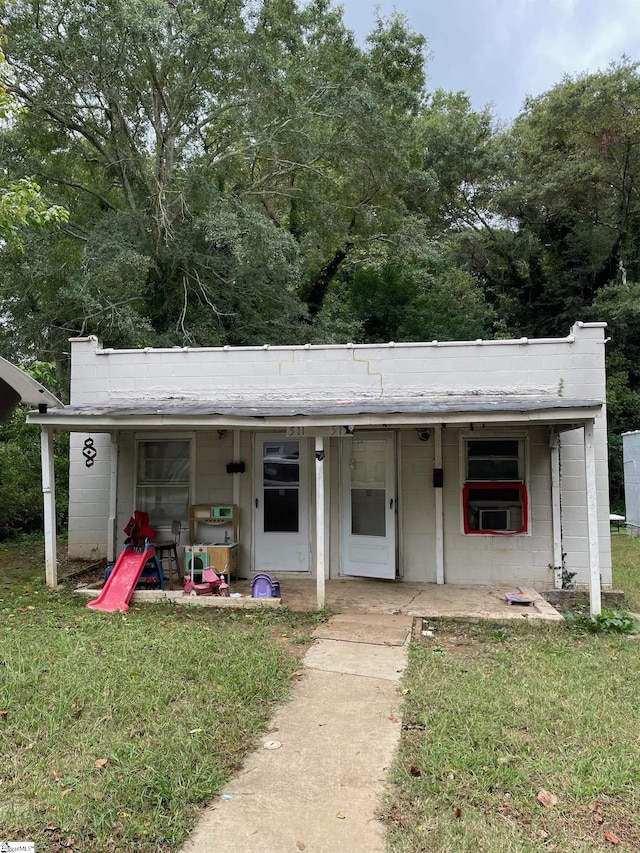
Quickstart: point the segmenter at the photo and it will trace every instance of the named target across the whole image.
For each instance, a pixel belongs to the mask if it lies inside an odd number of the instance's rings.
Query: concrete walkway
[[[279,709],[266,736],[249,756],[240,772],[208,808],[181,853],[261,853],[362,851],[368,853],[384,850],[383,829],[376,817],[388,771],[401,736],[399,681],[406,665],[412,618],[406,615],[349,613],[336,616],[316,630],[316,639],[304,658],[301,679],[294,684],[292,700]]]

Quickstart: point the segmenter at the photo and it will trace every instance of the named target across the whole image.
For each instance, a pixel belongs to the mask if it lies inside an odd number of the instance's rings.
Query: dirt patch
[[[450,622],[444,624],[430,620],[422,620],[422,629],[418,624],[417,641],[424,645],[457,657],[475,659],[490,656],[494,650],[494,646],[503,639],[503,635],[509,628],[497,628],[498,635],[492,640],[486,636],[485,631],[480,631],[477,624]]]
[[[104,583],[105,573],[107,564],[106,560],[88,562],[76,560],[72,561],[68,560],[64,563],[59,563],[58,571],[59,582],[65,585],[69,585],[74,587],[83,586],[92,586]]]
[[[609,798],[601,802],[582,803],[571,800],[560,802],[557,808],[551,809],[540,815],[526,814],[512,808],[507,797],[497,806],[496,811],[501,817],[519,828],[533,841],[544,842],[544,850],[558,851],[563,849],[569,839],[574,843],[583,845],[588,843],[590,851],[610,849],[614,843],[604,833],[619,839],[620,849],[631,850],[640,850],[640,831],[628,814],[628,807],[624,802]],[[493,814],[485,810],[488,815]]]

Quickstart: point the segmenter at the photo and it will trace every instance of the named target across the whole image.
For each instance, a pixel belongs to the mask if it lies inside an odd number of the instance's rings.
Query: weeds
[[[603,610],[599,615],[593,616],[584,608],[579,608],[574,611],[563,614],[570,627],[586,630],[596,633],[608,633],[631,634],[640,632],[640,625],[634,615],[626,611],[610,610]]]

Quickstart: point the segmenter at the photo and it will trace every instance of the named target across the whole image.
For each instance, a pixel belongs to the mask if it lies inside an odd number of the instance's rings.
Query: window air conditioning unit
[[[510,530],[510,510],[507,508],[486,508],[479,511],[479,529],[483,530],[506,531]]]

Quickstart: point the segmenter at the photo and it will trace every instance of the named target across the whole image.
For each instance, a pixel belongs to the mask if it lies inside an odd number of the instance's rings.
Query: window
[[[296,440],[277,443],[263,442],[263,487],[264,533],[284,532],[295,533],[299,532],[300,474],[300,442]]]
[[[516,438],[470,439],[465,439],[465,482],[463,490],[463,504],[464,532],[468,534],[510,534],[527,532],[528,520],[528,506],[527,491],[524,482],[524,440]]]
[[[136,509],[149,513],[151,527],[167,527],[176,519],[185,521],[189,518],[190,439],[175,439],[173,440],[139,440],[137,444],[137,456]]]

